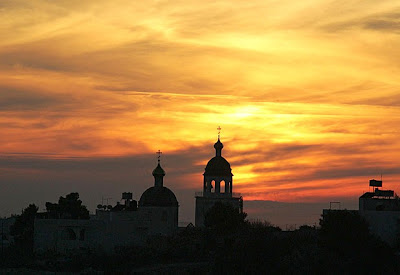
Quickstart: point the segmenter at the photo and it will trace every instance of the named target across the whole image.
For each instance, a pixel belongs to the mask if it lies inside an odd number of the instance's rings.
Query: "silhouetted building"
[[[371,180],[369,185],[373,187],[373,192],[365,192],[359,199],[359,212],[367,221],[369,223],[370,231],[375,234],[388,243],[393,246],[399,241],[400,225],[400,200],[393,190],[383,190],[376,187],[382,187],[382,181]]]
[[[400,199],[393,190],[384,190],[377,188],[382,186],[382,181],[370,180],[370,187],[373,187],[373,192],[367,192],[359,197],[359,210],[349,210],[333,209],[323,209],[323,214],[326,214],[330,211],[357,211],[368,223],[370,232],[380,238],[391,246],[395,246],[400,244]]]
[[[239,193],[233,193],[233,176],[229,162],[222,156],[223,145],[220,140],[218,135],[218,139],[214,146],[217,155],[211,159],[207,164],[204,174],[203,188],[203,192],[197,192],[195,196],[196,202],[195,225],[200,227],[204,226],[204,219],[206,214],[214,205],[217,202],[229,204],[236,208],[241,212],[243,211],[243,199]]]
[[[0,218],[0,236],[1,244],[0,242],[1,249],[2,249],[9,246],[14,242],[14,238],[13,237],[10,233],[10,229],[11,227],[15,222],[16,218],[14,217],[10,217],[8,218]]]
[[[44,218],[36,218],[34,225],[34,248],[35,252],[40,253],[48,251],[52,251],[64,254],[78,250],[114,252],[115,247],[145,244],[146,240],[154,236],[167,235],[171,235],[177,232],[178,228],[178,202],[173,192],[169,189],[163,186],[163,179],[165,173],[160,164],[160,160],[158,160],[158,164],[152,173],[155,180],[154,186],[147,189],[142,195],[139,201],[139,207],[132,197],[132,193],[123,193],[122,198],[125,202],[125,204],[118,203],[115,207],[103,207],[99,205],[95,215],[91,216],[89,220],[57,219],[47,219],[45,215],[40,215]]]

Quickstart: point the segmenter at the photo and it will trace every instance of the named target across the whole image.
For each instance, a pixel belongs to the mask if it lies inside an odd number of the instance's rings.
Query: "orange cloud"
[[[201,175],[208,159],[212,157],[217,125],[222,125],[223,154],[232,163],[235,188],[249,199],[266,199],[292,201],[318,201],[338,197],[356,196],[362,192],[369,178],[385,174],[385,186],[393,188],[400,179],[398,164],[400,145],[399,133],[400,111],[398,51],[396,47],[400,41],[397,18],[399,7],[394,1],[367,2],[359,1],[325,3],[313,0],[296,3],[292,1],[257,1],[238,3],[206,1],[144,2],[120,1],[59,1],[55,2],[41,1],[14,1],[1,4],[0,11],[2,22],[0,48],[0,153],[3,160],[0,168],[7,172],[7,181],[13,181],[11,175],[16,171],[29,174],[41,171],[41,180],[46,182],[54,177],[52,164],[36,167],[35,162],[69,160],[56,165],[62,176],[69,169],[79,171],[72,179],[84,187],[100,178],[86,173],[82,181],[78,161],[69,167],[71,159],[101,160],[150,156],[159,149],[165,152],[165,165],[170,165],[170,179],[176,189],[193,191],[201,188]],[[26,161],[29,170],[23,165],[10,166],[6,160],[18,156],[18,163]],[[101,173],[103,178],[111,178],[118,169],[114,169]],[[139,171],[141,181],[150,175]],[[105,191],[111,181],[101,183]],[[129,186],[125,177],[120,187]]]

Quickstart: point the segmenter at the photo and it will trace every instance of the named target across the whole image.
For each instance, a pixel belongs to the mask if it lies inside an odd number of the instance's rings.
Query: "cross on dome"
[[[214,147],[216,150],[216,156],[221,156],[221,151],[223,147],[223,145],[220,140],[220,136],[221,128],[219,125],[217,129],[218,131],[218,139],[216,143],[215,142]]]
[[[159,150],[155,153],[158,154],[158,163],[157,167],[153,170],[152,175],[154,176],[155,180],[155,187],[162,187],[163,185],[163,177],[165,176],[165,172],[162,168],[160,164],[160,160],[162,152]]]
[[[160,160],[162,152],[159,150],[155,153],[158,154],[158,163],[160,163]]]

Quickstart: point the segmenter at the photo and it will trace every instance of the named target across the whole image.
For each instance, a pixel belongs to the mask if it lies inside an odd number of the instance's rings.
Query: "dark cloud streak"
[[[373,15],[351,20],[332,23],[323,25],[322,29],[332,32],[338,32],[345,31],[358,28],[376,31],[397,33],[400,34],[400,11],[396,10],[395,11],[378,13]]]
[[[0,85],[0,111],[22,111],[41,110],[45,108],[53,107],[55,105],[64,105],[67,97],[55,94],[46,94],[42,92],[38,92],[26,90],[18,88],[5,86]]]

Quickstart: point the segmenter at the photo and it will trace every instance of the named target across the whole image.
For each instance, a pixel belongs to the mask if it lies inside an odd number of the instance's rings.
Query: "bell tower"
[[[229,162],[224,158],[222,157],[222,153],[223,145],[220,140],[219,136],[217,141],[214,145],[216,152],[216,156],[211,159],[208,163],[203,174],[204,178],[203,193],[206,194],[212,193],[219,194],[226,194],[224,195],[232,194],[232,184],[233,176]],[[225,185],[221,190],[221,185],[222,181]]]
[[[209,209],[217,202],[229,204],[238,209],[239,213],[243,211],[243,200],[240,194],[232,192],[233,188],[232,184],[233,182],[233,176],[230,164],[222,155],[223,144],[220,140],[220,127],[218,127],[218,141],[214,144],[215,152],[215,157],[211,158],[207,165],[203,174],[204,178],[203,183],[203,192],[197,192],[195,196],[196,202],[195,225],[198,226],[204,226],[204,218]]]

